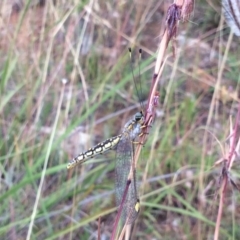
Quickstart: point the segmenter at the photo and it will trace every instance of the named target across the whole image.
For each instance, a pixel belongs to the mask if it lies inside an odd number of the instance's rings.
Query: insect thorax
[[[140,134],[142,130],[141,126],[143,125],[144,121],[144,116],[142,112],[141,110],[141,112],[137,112],[132,119],[128,121],[125,125],[123,129],[123,133],[129,134],[130,139],[133,140]]]

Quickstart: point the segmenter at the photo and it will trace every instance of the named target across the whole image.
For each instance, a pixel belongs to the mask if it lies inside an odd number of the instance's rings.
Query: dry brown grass
[[[237,150],[235,165],[230,167],[223,166],[212,168],[217,159],[226,158],[237,143],[224,146],[234,128],[236,140],[239,131],[229,124],[230,115],[236,123],[238,107],[239,51],[238,39],[230,34],[220,14],[219,6],[204,2],[196,3],[191,21],[178,24],[178,14],[169,15],[168,8],[172,2],[145,1],[97,1],[81,2],[73,1],[49,1],[41,5],[12,7],[13,2],[1,1],[0,42],[1,59],[0,64],[0,103],[1,139],[0,144],[1,198],[1,221],[0,234],[3,239],[25,239],[27,235],[32,239],[85,239],[96,238],[99,230],[102,238],[109,238],[113,230],[113,222],[116,216],[113,192],[114,184],[114,161],[87,164],[73,172],[67,172],[66,164],[73,156],[96,143],[119,133],[122,126],[136,111],[138,100],[134,90],[127,52],[128,46],[143,49],[143,59],[141,65],[143,96],[145,101],[152,83],[152,93],[147,106],[153,105],[152,98],[159,92],[159,104],[154,111],[155,118],[147,136],[148,140],[141,152],[137,166],[137,171],[141,178],[140,191],[141,211],[132,233],[132,239],[208,239],[238,239],[240,235],[237,223],[240,217],[238,199],[240,195],[232,183],[220,189],[220,198],[214,197],[219,187],[218,181],[220,176],[225,179],[220,186],[227,185],[228,173],[235,185],[239,185]],[[151,80],[153,73],[160,77],[160,85],[155,88]],[[168,56],[162,75],[158,74],[166,55]],[[99,159],[113,159],[115,155],[110,153]],[[68,83],[64,86],[61,79],[67,79]],[[153,116],[147,116],[149,126]],[[188,12],[180,17],[187,19]],[[153,55],[159,47],[159,55]],[[224,157],[220,145],[225,149]],[[219,215],[218,225],[214,224]],[[96,222],[101,215],[101,223]]]

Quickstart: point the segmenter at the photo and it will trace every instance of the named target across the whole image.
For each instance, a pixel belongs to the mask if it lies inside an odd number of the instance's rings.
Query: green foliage
[[[97,238],[98,217],[105,223],[100,225],[103,238],[109,238],[116,212],[114,196],[114,165],[115,153],[111,152],[98,157],[72,171],[65,169],[70,158],[100,141],[120,133],[123,125],[139,108],[139,101],[146,101],[151,85],[152,66],[156,56],[148,56],[147,52],[155,51],[159,34],[160,22],[138,21],[139,16],[158,14],[155,7],[146,4],[146,14],[141,14],[142,4],[135,2],[124,4],[115,4],[111,1],[101,1],[94,6],[87,22],[86,22],[90,1],[55,1],[56,5],[47,1],[44,6],[31,5],[28,0],[23,9],[8,18],[10,22],[0,29],[7,37],[2,41],[0,66],[0,121],[1,127],[0,150],[0,169],[1,175],[0,214],[1,218],[0,239],[25,239],[29,231],[31,239],[86,239]],[[211,184],[211,192],[215,192],[217,185],[211,183],[219,176],[209,168],[221,157],[220,149],[212,135],[208,140],[209,147],[202,173],[202,158],[203,130],[205,126],[212,95],[210,89],[215,89],[214,84],[206,80],[210,87],[201,89],[203,77],[198,75],[199,71],[217,80],[218,61],[216,59],[207,66],[203,63],[199,51],[189,48],[183,51],[172,85],[168,85],[172,70],[171,59],[166,66],[168,72],[164,75],[159,88],[160,96],[156,117],[141,155],[137,168],[139,179],[141,211],[136,223],[137,230],[134,232],[133,239],[196,239],[197,231],[191,230],[200,227],[203,240],[213,236],[216,211],[210,212],[209,208],[216,204],[214,197],[207,195],[203,190]],[[197,13],[194,19],[201,15],[200,27],[191,24],[187,36],[194,37],[205,46],[212,45],[215,35],[211,34],[204,39],[198,37],[217,26],[209,20],[219,16],[205,1],[199,9],[204,9],[204,13]],[[230,85],[239,81],[239,47],[236,43],[230,52],[224,75]],[[221,230],[222,239],[238,239],[240,234],[237,225],[239,217],[239,212],[229,214],[227,207]],[[229,122],[229,114],[220,113],[211,126],[211,132],[223,143],[226,139]],[[145,49],[143,58],[140,62],[135,52],[132,72],[127,49],[134,38],[135,45],[133,52],[141,45]],[[81,34],[89,41],[89,48],[78,49]],[[192,81],[196,81],[199,89],[195,92],[190,90]],[[200,181],[201,173],[206,180],[206,186],[202,186]],[[138,97],[133,80],[134,75],[139,88]],[[138,65],[140,66],[142,90],[140,90]],[[231,195],[226,200],[226,206],[232,206]],[[198,196],[204,192],[205,202]],[[69,81],[65,84],[61,83],[63,78]],[[155,28],[154,33],[145,32]],[[135,9],[132,13],[129,4]],[[233,110],[237,110],[233,103]]]

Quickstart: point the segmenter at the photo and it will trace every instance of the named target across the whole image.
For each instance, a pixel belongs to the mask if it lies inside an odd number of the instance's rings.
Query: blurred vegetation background
[[[67,171],[66,166],[71,158],[99,142],[120,133],[123,125],[140,108],[139,101],[145,102],[151,83],[156,51],[165,27],[166,12],[172,1],[119,1],[101,0],[97,1],[57,0],[53,1],[3,0],[0,4],[1,13],[0,22],[0,121],[1,127],[0,150],[0,172],[1,176],[0,195],[0,239],[58,239],[97,239],[98,218],[101,217],[101,239],[109,239],[116,214],[114,191],[114,151],[107,153],[72,171]],[[195,7],[194,14],[188,22],[180,23],[176,40],[176,58],[169,57],[159,86],[160,98],[155,121],[143,150],[137,169],[140,191],[141,211],[132,232],[132,239],[212,239],[217,213],[217,201],[216,195],[220,170],[211,166],[223,156],[219,142],[226,145],[229,129],[229,118],[236,115],[238,105],[240,54],[239,39],[231,34],[221,15],[221,7],[219,1],[197,1]],[[239,223],[240,215],[239,194],[229,187],[224,210],[220,239],[240,239]],[[133,47],[134,76],[138,76],[138,65],[141,71],[142,92],[140,98],[136,94],[127,47]],[[208,125],[210,103],[214,103],[214,110]],[[229,44],[230,48],[224,66],[221,62]],[[237,165],[233,176],[238,184],[239,171]],[[142,61],[138,60],[138,48],[143,48]],[[207,127],[209,134],[203,144],[203,134]],[[204,183],[201,182],[200,174],[204,174]],[[217,85],[218,94],[212,98]]]

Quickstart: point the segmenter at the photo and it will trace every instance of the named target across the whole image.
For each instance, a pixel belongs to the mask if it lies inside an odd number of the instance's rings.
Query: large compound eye
[[[142,110],[141,112],[137,112],[135,115],[135,121],[137,122],[141,120],[143,116]]]

